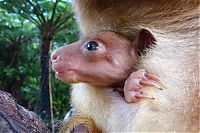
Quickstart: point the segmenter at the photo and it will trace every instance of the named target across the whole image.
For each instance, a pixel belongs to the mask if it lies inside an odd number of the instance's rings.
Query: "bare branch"
[[[58,21],[59,22],[62,17],[62,15],[60,14],[53,23],[53,25],[57,25]]]
[[[52,11],[52,15],[50,21],[51,19],[51,23],[53,21],[55,13],[56,13],[56,9],[58,4],[58,0],[56,0],[56,1],[53,7]]]
[[[23,44],[32,40],[32,37],[28,36],[25,36],[21,38],[21,43]]]
[[[40,23],[45,23],[45,21],[46,21],[44,16],[41,10],[40,11],[40,7],[39,10],[30,0],[26,0],[34,9],[35,12],[34,12],[38,19],[39,19]]]
[[[37,25],[40,25],[40,22],[37,21],[37,19],[35,19],[32,17],[28,17],[23,14],[18,14],[25,18],[29,20],[31,22]],[[30,16],[30,15],[29,14],[29,16]]]
[[[65,24],[67,20],[71,18],[71,14],[70,16],[65,17],[57,23],[56,27],[54,28],[53,32],[55,32],[55,33],[60,30],[60,27]],[[58,29],[59,29],[59,30],[58,31]]]
[[[70,26],[70,24],[65,24],[67,25],[64,25],[56,29],[55,33],[56,33],[65,29],[68,29]]]

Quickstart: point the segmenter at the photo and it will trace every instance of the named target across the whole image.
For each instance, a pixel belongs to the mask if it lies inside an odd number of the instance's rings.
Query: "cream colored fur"
[[[141,58],[141,63],[137,68],[143,68],[152,73],[159,76],[163,81],[165,86],[163,90],[161,91],[151,88],[144,88],[144,93],[155,97],[155,100],[145,99],[138,103],[126,103],[124,99],[110,89],[98,89],[82,83],[73,85],[72,94],[72,102],[77,110],[91,116],[97,124],[97,126],[107,132],[120,132],[137,131],[139,132],[144,131],[148,132],[163,131],[167,132],[168,131],[199,131],[199,55],[199,16],[199,12],[196,6],[193,10],[189,9],[186,14],[178,14],[178,11],[176,10],[177,15],[167,17],[156,19],[155,15],[152,23],[145,23],[140,24],[137,21],[136,26],[131,25],[127,30],[134,29],[133,26],[137,29],[146,28],[153,34],[157,41],[155,47],[149,50],[145,56]],[[102,29],[98,24],[93,23],[92,18],[86,18],[91,17],[87,11],[83,18],[81,15],[85,12],[79,10],[78,19],[83,35],[86,35],[93,31],[93,29],[97,30]],[[126,35],[127,31],[123,32],[123,27],[121,33]],[[106,23],[104,19],[102,16],[102,23]],[[111,25],[111,28],[105,28],[108,30],[113,28]],[[90,26],[91,29],[87,30]],[[83,8],[82,10],[88,10]]]
[[[99,127],[107,132],[112,131],[120,132],[121,131],[199,131],[198,123],[199,124],[198,104],[199,86],[198,77],[199,79],[198,70],[198,45],[192,43],[198,43],[198,41],[191,38],[185,43],[181,41],[186,35],[168,35],[164,34],[161,36],[156,29],[153,33],[157,40],[158,45],[149,51],[142,61],[141,67],[159,76],[163,80],[165,87],[162,91],[146,87],[144,93],[155,97],[155,100],[151,100],[145,99],[138,103],[127,104],[125,100],[116,93],[109,89],[100,90],[85,84],[79,84],[73,85],[72,100],[77,110],[89,115],[94,119]],[[193,34],[194,37],[198,35],[198,32]],[[156,34],[160,35],[157,38]]]

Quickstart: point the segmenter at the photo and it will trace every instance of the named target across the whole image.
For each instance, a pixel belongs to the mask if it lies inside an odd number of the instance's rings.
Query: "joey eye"
[[[98,49],[99,47],[99,45],[94,41],[89,41],[85,46],[86,49],[90,51],[93,51]]]

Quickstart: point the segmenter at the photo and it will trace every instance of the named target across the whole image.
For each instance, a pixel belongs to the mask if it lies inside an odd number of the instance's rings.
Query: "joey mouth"
[[[72,66],[68,64],[64,63],[54,63],[56,64],[52,64],[52,68],[55,73],[55,75],[58,79],[62,80],[67,77],[67,78],[71,78],[69,77],[75,75],[79,72],[75,71],[78,69],[75,70],[75,67]]]
[[[76,77],[78,77],[75,70],[71,69],[66,69],[68,70],[59,71],[55,71],[55,75],[57,79],[58,78],[60,80],[65,81],[63,82],[73,83],[77,83],[78,82],[78,78]]]
[[[59,76],[67,76],[73,74],[75,74],[75,70],[69,69],[61,71],[55,71],[56,75]]]

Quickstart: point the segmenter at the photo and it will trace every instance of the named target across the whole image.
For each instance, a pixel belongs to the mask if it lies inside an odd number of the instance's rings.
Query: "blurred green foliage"
[[[16,99],[19,99],[19,103],[26,107],[30,110],[34,111],[40,114],[39,110],[40,86],[40,42],[41,44],[39,31],[37,27],[37,22],[33,23],[31,18],[26,20],[23,16],[31,16],[35,14],[28,14],[21,12],[21,16],[16,13],[10,12],[2,7],[4,2],[9,2],[6,0],[0,0],[0,57],[0,89],[10,92],[15,96],[16,94]],[[53,108],[55,120],[59,120],[63,119],[64,115],[68,111],[70,104],[69,105],[70,93],[70,86],[57,80],[54,76],[54,72],[51,72],[52,95],[53,97]],[[67,24],[71,27],[60,27],[66,30],[58,30],[53,39],[52,50],[63,45],[66,45],[77,40],[78,38],[78,29],[74,18],[69,20]],[[42,8],[46,10],[46,12],[50,11],[53,7],[51,5],[51,0],[39,0],[35,2],[38,2]],[[66,14],[65,10],[68,8],[71,10],[71,6],[70,2],[63,0],[57,10],[62,14]],[[22,7],[27,5],[22,1],[21,3],[17,3],[13,0],[13,4],[21,4]],[[11,6],[7,8],[13,8],[13,10],[20,11],[14,8],[10,5],[3,5],[6,6]],[[19,89],[19,94],[17,93],[17,89]],[[45,15],[53,15],[51,14],[44,14]],[[33,10],[27,8],[27,10]]]

